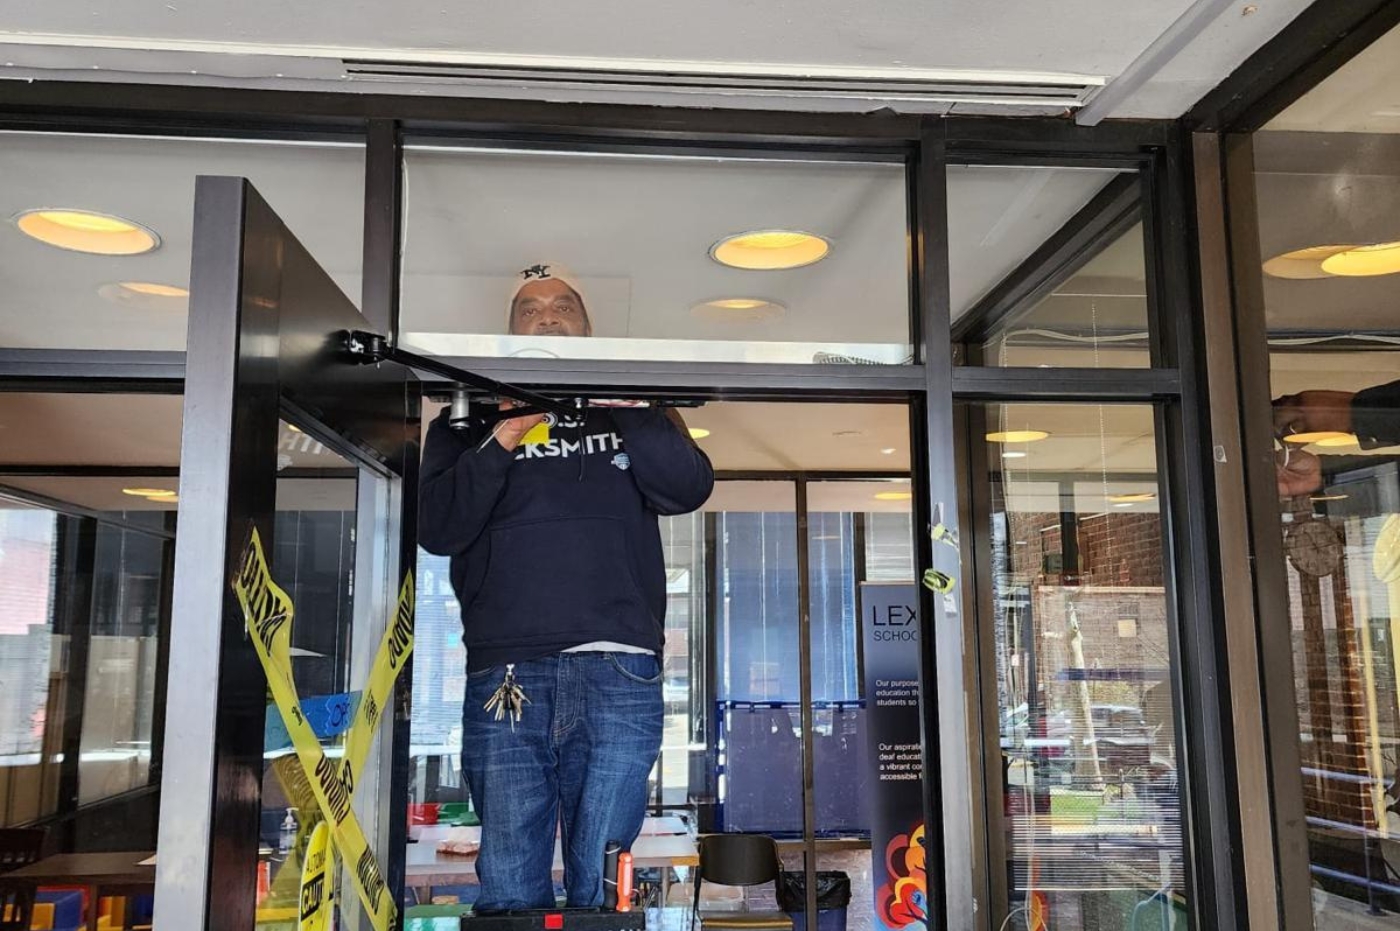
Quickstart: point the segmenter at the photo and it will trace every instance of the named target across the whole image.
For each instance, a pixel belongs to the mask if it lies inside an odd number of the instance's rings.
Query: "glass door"
[[[163,776],[156,905],[160,926],[240,929],[307,924],[386,931],[395,926],[403,876],[412,623],[419,388],[413,374],[393,364],[362,366],[345,351],[349,331],[373,329],[251,186],[241,178],[199,178],[197,190],[167,718],[170,751]]]

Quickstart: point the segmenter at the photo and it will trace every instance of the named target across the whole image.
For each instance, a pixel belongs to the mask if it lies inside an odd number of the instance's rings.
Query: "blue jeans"
[[[560,824],[568,907],[587,907],[601,905],[604,847],[613,839],[629,850],[640,831],[647,802],[647,780],[659,754],[663,717],[660,663],[653,654],[561,653],[515,665],[515,678],[529,700],[515,729],[482,708],[504,680],[504,666],[468,673],[464,706],[463,765],[474,804],[482,822],[481,846],[476,866],[480,889],[477,911],[555,907],[552,867],[556,826]]]

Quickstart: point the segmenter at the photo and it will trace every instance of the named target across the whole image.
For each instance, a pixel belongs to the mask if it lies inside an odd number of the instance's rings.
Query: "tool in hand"
[[[514,664],[507,664],[505,677],[500,687],[492,694],[483,707],[488,712],[494,711],[497,722],[509,718],[512,731],[522,718],[524,705],[531,703],[515,679]]]

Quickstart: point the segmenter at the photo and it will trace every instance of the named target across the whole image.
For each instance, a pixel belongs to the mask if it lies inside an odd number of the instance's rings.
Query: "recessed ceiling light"
[[[1321,264],[1321,269],[1328,274],[1347,277],[1379,276],[1400,273],[1400,241],[1395,241],[1351,248],[1325,258]]]
[[[72,251],[108,255],[135,255],[151,251],[160,245],[159,236],[153,231],[131,220],[91,211],[68,209],[36,209],[22,212],[13,218],[19,229],[27,235],[44,243]]]
[[[705,438],[711,435],[711,431],[704,428],[692,427],[688,430],[690,437],[697,440]]]
[[[1333,431],[1319,431],[1291,434],[1284,437],[1286,442],[1298,445],[1341,446],[1351,445],[1357,441],[1355,434]]]
[[[890,447],[892,448],[885,448],[881,449],[881,455],[892,455],[897,452],[897,448]]]
[[[830,242],[822,237],[804,231],[775,229],[743,232],[726,237],[711,246],[709,254],[718,263],[732,267],[751,270],[778,270],[796,268],[816,263],[827,256],[831,248]]]
[[[303,430],[299,427],[294,424],[286,424],[288,430],[293,433],[298,434],[302,434]]]
[[[1346,494],[1335,494],[1333,495],[1321,495],[1309,497],[1311,502],[1325,502],[1345,500],[1350,496]]]
[[[1018,430],[1012,431],[993,432],[986,434],[986,441],[993,443],[1028,443],[1042,441],[1050,436],[1049,432],[1036,430]]]
[[[1021,451],[1013,451],[1009,450],[1002,453],[1002,459],[1020,459],[1028,457],[1028,453]]]
[[[887,491],[877,493],[873,496],[878,500],[889,501],[908,500],[912,499],[912,492],[906,492]]]
[[[1322,447],[1346,447],[1360,445],[1356,434],[1340,433],[1316,441],[1315,445]]]
[[[692,315],[705,319],[728,323],[751,323],[778,317],[785,313],[786,307],[779,302],[760,298],[726,298],[707,301],[693,306],[691,310]]]
[[[138,294],[157,297],[182,298],[190,296],[188,289],[172,285],[150,282],[122,282],[118,285],[125,289]]]
[[[1135,503],[1155,500],[1156,496],[1155,493],[1147,492],[1142,492],[1138,493],[1127,493],[1108,495],[1108,501],[1116,503]]]
[[[1118,508],[1128,508],[1133,506],[1134,502],[1118,502],[1113,504],[1113,507]]]
[[[1323,261],[1339,253],[1344,252],[1355,247],[1344,244],[1307,247],[1287,252],[1263,262],[1263,271],[1272,277],[1298,280],[1317,279],[1330,277],[1330,273],[1322,269]]]
[[[153,498],[163,498],[177,495],[175,490],[147,487],[133,487],[121,489],[123,494],[131,496]]]
[[[179,287],[150,282],[120,282],[104,284],[98,288],[98,294],[105,299],[128,307],[158,311],[182,310],[186,306],[185,300],[188,296],[188,290]]]

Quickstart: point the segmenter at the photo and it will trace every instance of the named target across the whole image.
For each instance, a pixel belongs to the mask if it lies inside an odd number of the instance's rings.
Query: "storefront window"
[[[1288,590],[1289,618],[1263,618],[1264,635],[1292,637],[1303,788],[1316,928],[1331,930],[1400,916],[1400,823],[1396,813],[1400,747],[1397,672],[1400,667],[1400,572],[1394,559],[1400,524],[1400,316],[1400,122],[1393,105],[1400,88],[1400,30],[1394,30],[1295,103],[1254,136],[1258,217],[1271,373],[1279,507],[1284,531],[1284,564],[1265,568]]]
[[[1140,214],[1140,184],[1137,174],[1106,169],[955,165],[948,168],[949,245],[951,309],[955,341],[967,344],[966,364],[1011,367],[1141,368],[1150,366],[1145,251]]]
[[[998,699],[992,724],[999,736],[1005,822],[991,841],[1008,890],[1005,913],[992,916],[1025,927],[1127,928],[1184,926],[1186,910],[1181,798],[1172,683],[1174,672],[1164,572],[1163,530],[1159,507],[1153,409],[1144,406],[1014,405],[977,408],[985,425],[990,507],[984,531],[992,541],[991,639]]]
[[[553,153],[412,146],[405,153],[402,343],[425,353],[449,356],[827,364],[901,364],[911,360],[908,289],[906,181],[903,164]],[[561,274],[582,300],[592,338],[579,340],[509,326],[512,297],[521,283]]]

